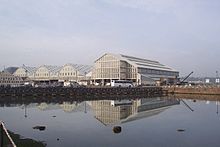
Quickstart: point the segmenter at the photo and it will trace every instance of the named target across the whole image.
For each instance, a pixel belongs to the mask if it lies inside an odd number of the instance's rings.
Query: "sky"
[[[106,53],[124,54],[158,61],[181,72],[180,75],[185,76],[194,70],[194,76],[216,76],[216,71],[220,71],[220,1],[218,0],[36,0],[0,0],[0,70],[9,66],[21,66],[24,64],[28,66],[53,65],[63,65],[67,63],[86,64],[93,64],[96,59]]]

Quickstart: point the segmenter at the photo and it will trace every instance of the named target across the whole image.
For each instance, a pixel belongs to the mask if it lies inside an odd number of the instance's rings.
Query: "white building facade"
[[[124,55],[107,53],[95,61],[94,69],[93,70],[92,75],[92,79],[93,79],[95,83],[99,83],[102,85],[104,85],[112,80],[127,80],[132,81],[136,84],[138,85],[143,84],[147,85],[148,84],[167,82],[170,83],[174,82],[178,77],[179,76],[179,72],[169,67],[162,64],[157,61],[149,60],[135,57]]]
[[[24,84],[24,82],[22,78],[18,76],[14,76],[13,74],[6,72],[2,71],[4,72],[0,72],[0,86],[7,86],[16,87],[20,86]]]
[[[59,72],[59,81],[64,81],[62,82],[71,81],[80,82],[86,80],[84,81],[89,80],[91,79],[91,74],[92,66],[88,65],[71,64],[67,64],[63,66]]]
[[[37,69],[36,67],[31,67],[23,65],[24,66],[19,67],[13,74],[13,75],[18,76],[24,78],[28,78],[33,79],[34,78],[34,74]]]
[[[66,64],[62,66],[43,65],[37,68],[35,67],[28,67],[23,65],[23,66],[18,68],[14,73],[14,75],[22,78],[29,82],[37,84],[43,83],[47,85],[50,84],[56,84],[61,85],[57,82],[79,82],[77,83],[86,85],[89,83],[90,83],[92,73],[91,75],[91,72],[93,67],[89,65],[70,64]]]
[[[52,80],[58,81],[59,77],[59,71],[60,71],[62,67],[60,66],[59,66],[43,65],[38,68],[37,69],[34,74],[34,81],[54,81]]]

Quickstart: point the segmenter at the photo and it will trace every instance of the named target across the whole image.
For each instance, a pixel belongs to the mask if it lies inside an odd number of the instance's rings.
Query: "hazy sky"
[[[30,66],[38,66],[43,64],[62,65],[66,63],[93,64],[94,60],[107,52],[119,53],[155,60],[174,68],[180,71],[181,75],[185,75],[192,71],[195,72],[194,76],[215,76],[215,70],[220,71],[220,0],[0,0],[0,70],[5,66],[20,66],[23,64]]]

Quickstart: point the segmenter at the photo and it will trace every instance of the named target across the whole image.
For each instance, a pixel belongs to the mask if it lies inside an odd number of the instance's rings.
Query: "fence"
[[[0,147],[16,147],[16,146],[14,142],[10,136],[3,122],[1,120],[0,122]]]

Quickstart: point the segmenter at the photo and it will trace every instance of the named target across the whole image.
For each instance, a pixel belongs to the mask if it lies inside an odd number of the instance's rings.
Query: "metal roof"
[[[19,67],[9,67],[3,70],[3,71],[13,74],[18,68]]]
[[[31,67],[23,65],[23,66],[19,68],[22,68],[30,74],[32,74],[38,69],[35,67]]]
[[[59,72],[62,68],[62,66],[58,66],[48,65],[43,65],[38,68],[38,69],[42,67],[46,67],[44,68],[48,69],[49,72],[53,74],[55,74]]]
[[[87,74],[92,70],[93,66],[89,65],[74,64],[73,64],[69,63],[63,66],[65,66],[69,65],[70,66],[71,66],[77,71],[81,74],[79,75],[86,75]]]
[[[145,59],[140,58],[124,55],[120,54],[121,58],[121,59],[126,61],[132,65],[139,68],[144,68],[153,69],[167,71],[172,71],[177,72],[177,71],[167,66],[160,63],[161,62]]]
[[[126,55],[120,54],[107,53],[105,54],[101,57],[95,61],[95,62],[99,60],[101,58],[106,55],[110,55],[113,56],[119,60],[125,61],[130,64],[138,68],[157,69],[156,70],[170,71],[177,72],[178,72],[178,71],[172,68],[162,64],[160,62],[152,60],[140,58]]]

